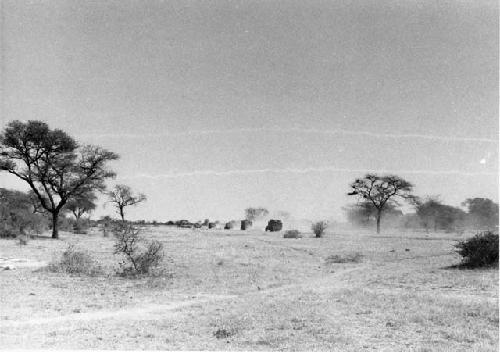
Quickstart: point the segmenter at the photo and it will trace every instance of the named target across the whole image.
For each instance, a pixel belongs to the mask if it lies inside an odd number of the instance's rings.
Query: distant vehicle
[[[268,221],[268,225],[266,226],[265,231],[275,232],[276,231],[281,231],[283,226],[282,221],[280,220],[276,220],[272,219]]]
[[[177,226],[181,228],[191,228],[195,225],[191,223],[187,220],[181,220],[179,221]]]
[[[246,230],[250,228],[251,226],[252,228],[252,221],[248,220],[242,220],[241,223],[240,229],[242,230]]]

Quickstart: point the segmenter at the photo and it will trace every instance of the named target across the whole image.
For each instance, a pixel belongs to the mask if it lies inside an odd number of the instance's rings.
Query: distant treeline
[[[417,229],[422,229],[428,231],[436,231],[459,232],[466,230],[498,230],[499,205],[488,198],[471,198],[467,199],[461,204],[464,209],[445,204],[436,197],[428,197],[424,199],[415,198],[413,205],[415,212],[404,214],[394,203],[388,203],[383,212],[383,215],[385,227],[394,228]],[[373,227],[376,220],[377,209],[369,202],[360,202],[360,203],[344,207],[343,210],[349,223],[354,226],[361,227]]]
[[[499,205],[490,199],[486,198],[468,198],[461,204],[461,208],[445,204],[436,197],[428,197],[423,199],[415,198],[413,204],[414,212],[404,214],[396,203],[387,203],[383,211],[384,228],[433,231],[460,232],[467,230],[498,231]],[[36,199],[31,192],[27,193],[8,189],[0,188],[0,237],[13,237],[41,233],[51,228],[50,214],[39,207]],[[93,206],[86,204],[88,212],[83,212],[81,208],[76,207],[70,202],[62,211],[60,226],[62,230],[80,233],[86,233],[88,228],[110,223],[117,220],[105,215],[98,220],[90,220],[89,215]],[[377,210],[372,203],[365,201],[343,207],[347,220],[352,226],[363,228],[373,228],[376,222]],[[225,224],[220,222],[207,219],[194,222],[183,219],[182,220],[156,221],[137,220],[129,222],[139,225],[160,226],[174,226],[182,228],[223,228]],[[248,217],[249,210],[245,210],[245,216]]]

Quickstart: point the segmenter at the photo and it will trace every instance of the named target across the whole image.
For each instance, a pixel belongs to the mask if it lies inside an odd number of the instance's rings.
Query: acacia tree
[[[348,195],[358,196],[363,201],[372,203],[376,210],[376,215],[377,233],[380,233],[380,225],[382,213],[387,205],[395,202],[395,198],[413,199],[411,193],[413,189],[413,185],[409,182],[395,175],[380,176],[375,174],[366,174],[363,178],[357,179],[349,186],[353,189]]]
[[[108,192],[109,202],[113,204],[115,207],[123,222],[125,220],[124,215],[124,208],[127,206],[136,205],[139,203],[147,200],[147,198],[144,194],[140,194],[134,195],[130,187],[126,185],[119,184],[115,186],[115,187],[112,191]]]
[[[15,120],[9,123],[0,136],[0,170],[6,171],[27,183],[38,200],[41,207],[51,215],[52,221],[52,238],[58,239],[58,222],[60,213],[69,200],[95,190],[103,191],[105,187],[105,180],[114,177],[115,173],[108,169],[105,165],[110,161],[118,159],[118,155],[97,146],[87,145],[81,146],[71,137],[63,131],[58,129],[51,130],[47,124],[41,121],[33,121],[23,122]]]
[[[95,210],[96,206],[95,202],[98,197],[92,192],[86,194],[82,194],[71,199],[67,203],[65,208],[72,213],[75,217],[76,222],[78,223],[80,219],[84,214],[88,214]]]

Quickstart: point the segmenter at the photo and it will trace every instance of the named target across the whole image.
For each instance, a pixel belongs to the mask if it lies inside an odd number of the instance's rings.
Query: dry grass
[[[169,260],[162,265],[172,276],[131,280],[115,276],[117,258],[113,258],[113,240],[98,234],[83,235],[63,234],[61,240],[36,239],[21,247],[13,240],[0,240],[0,257],[27,258],[40,261],[59,257],[71,242],[88,251],[102,266],[104,273],[98,277],[74,276],[29,268],[1,272],[0,302],[2,309],[0,320],[0,338],[3,349],[18,348],[213,350],[314,350],[345,351],[374,350],[397,351],[498,351],[498,269],[475,271],[446,269],[461,259],[452,251],[458,235],[387,234],[382,236],[350,233],[333,233],[321,239],[308,238],[292,241],[282,238],[282,234],[253,231],[195,231],[156,227],[146,231],[145,236],[162,242]]]

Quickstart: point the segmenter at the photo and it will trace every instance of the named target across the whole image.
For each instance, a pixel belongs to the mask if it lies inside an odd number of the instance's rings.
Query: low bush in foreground
[[[284,234],[284,238],[301,238],[302,236],[298,230],[287,230]]]
[[[358,263],[362,261],[362,259],[363,255],[357,252],[355,253],[344,255],[332,255],[328,256],[325,260],[327,264],[342,263]]]
[[[86,252],[78,250],[73,246],[69,246],[62,254],[61,258],[57,261],[50,263],[47,269],[52,272],[61,272],[71,274],[80,274],[92,276],[98,275],[103,272],[102,268],[99,263]]]
[[[124,261],[121,264],[121,270],[120,274],[127,276],[131,275],[152,274],[152,270],[157,268],[163,260],[164,256],[162,242],[156,241],[146,242],[140,235],[140,230],[129,224],[121,224],[113,229],[115,239],[114,254],[120,254],[124,257]]]
[[[473,237],[463,241],[460,241],[455,247],[457,248],[457,252],[462,258],[461,267],[474,268],[498,266],[499,254],[499,235],[489,231],[485,232],[479,233]]]

